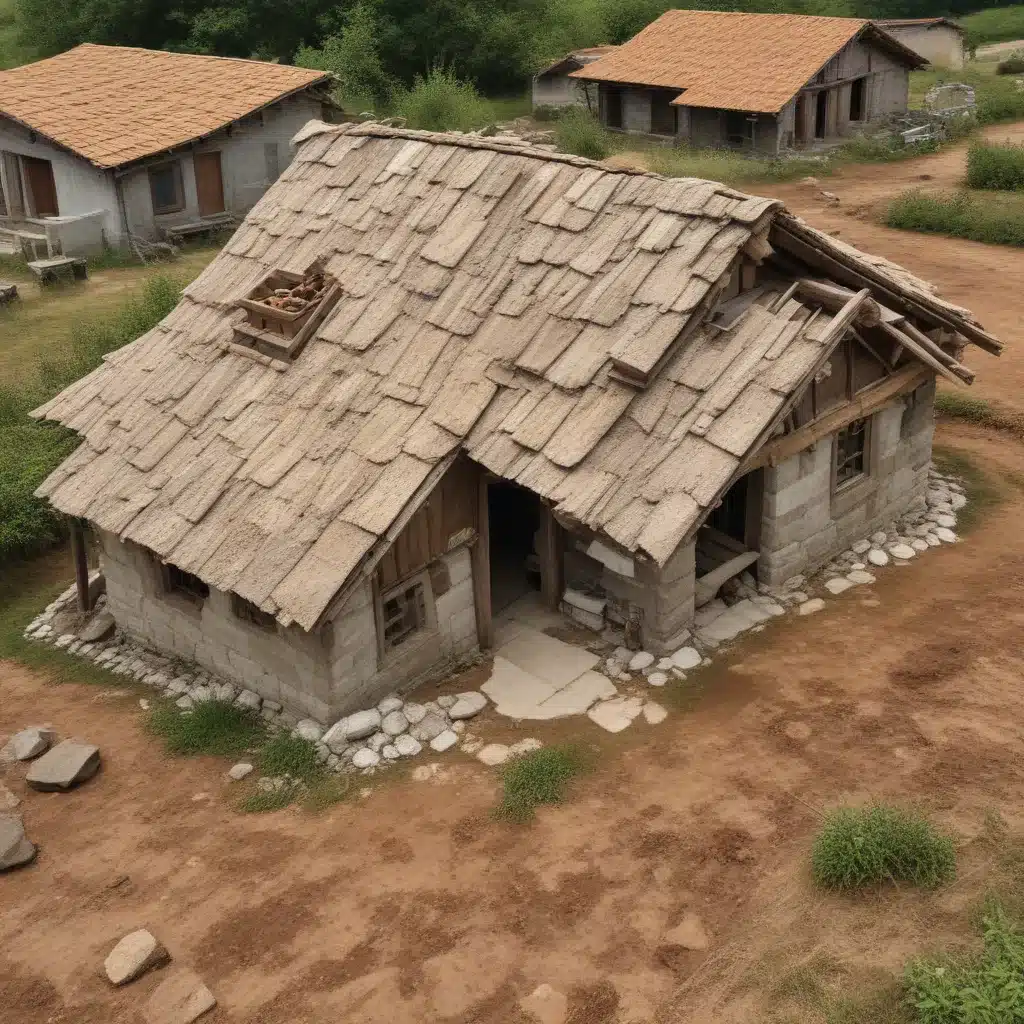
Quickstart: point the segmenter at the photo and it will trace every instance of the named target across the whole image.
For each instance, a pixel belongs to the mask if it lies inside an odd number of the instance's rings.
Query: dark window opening
[[[157,215],[181,211],[185,206],[180,161],[174,161],[149,168],[149,179],[153,211]]]
[[[865,79],[861,78],[853,82],[851,86],[849,117],[850,121],[860,121],[864,120],[864,109]]]
[[[815,128],[814,130],[815,138],[822,139],[826,136],[827,127],[828,95],[827,90],[822,90],[817,93],[816,99],[815,118]]]
[[[726,130],[727,140],[730,145],[744,147],[751,143],[753,136],[753,122],[746,113],[739,111],[726,111]]]
[[[231,594],[232,610],[236,617],[263,630],[276,631],[276,617],[263,611],[255,604],[235,594]]]
[[[867,419],[860,419],[841,429],[836,435],[835,448],[835,487],[839,488],[851,483],[865,475],[867,471]]]
[[[623,91],[618,88],[607,88],[604,95],[605,103],[605,123],[608,128],[623,129]]]
[[[675,93],[655,91],[651,96],[651,133],[658,135],[677,135],[677,120],[678,108],[671,104]]]
[[[168,592],[180,594],[188,599],[197,603],[201,603],[209,597],[209,587],[197,576],[168,563],[164,567],[164,575],[166,588]]]
[[[427,620],[424,584],[421,580],[385,595],[381,602],[382,642],[384,650],[388,651],[398,646],[424,627]]]

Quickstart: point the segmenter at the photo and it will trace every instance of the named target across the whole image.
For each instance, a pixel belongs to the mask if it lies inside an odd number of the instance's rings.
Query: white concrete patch
[[[506,744],[494,743],[482,747],[477,753],[477,759],[486,765],[491,767],[498,766],[506,762],[510,755],[510,749]]]
[[[825,601],[820,598],[812,598],[799,605],[798,614],[803,616],[812,614],[825,609]]]
[[[532,628],[528,628],[495,652],[522,670],[558,688],[563,687],[596,665],[600,659],[598,655],[566,643]]]
[[[646,702],[643,706],[642,713],[644,718],[647,723],[652,725],[659,724],[667,718],[668,714],[667,710],[661,705],[655,702]]]
[[[701,662],[701,654],[693,647],[688,646],[679,649],[671,655],[671,659],[672,665],[682,671],[686,671],[697,667]]]
[[[614,733],[620,732],[627,728],[642,711],[643,703],[639,698],[621,696],[597,704],[588,711],[588,717],[596,724],[607,731]]]

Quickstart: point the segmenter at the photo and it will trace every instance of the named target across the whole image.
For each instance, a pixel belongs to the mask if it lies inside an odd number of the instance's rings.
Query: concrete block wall
[[[648,564],[638,565],[638,581],[644,588],[645,599],[641,635],[644,649],[656,654],[670,653],[685,641],[685,633],[692,625],[695,609],[694,601],[696,572],[694,542],[689,542],[680,546],[661,570]]]
[[[622,101],[623,129],[628,132],[651,133],[651,98],[648,89],[623,88]]]
[[[832,495],[831,482],[834,438],[820,440],[815,446],[765,470],[761,547],[758,574],[760,581],[777,584],[794,575],[820,566],[836,553],[891,522],[913,504],[924,499],[934,424],[934,382],[919,387],[916,392],[871,416],[869,460],[870,471],[865,478]]]

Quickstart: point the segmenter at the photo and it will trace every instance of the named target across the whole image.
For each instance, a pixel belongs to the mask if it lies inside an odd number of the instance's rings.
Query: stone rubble
[[[216,999],[200,977],[191,970],[184,969],[175,971],[157,986],[143,1008],[143,1016],[147,1024],[190,1024],[216,1006]]]
[[[26,776],[26,782],[29,787],[43,792],[67,790],[91,778],[99,770],[101,758],[98,746],[69,738],[56,745],[32,763]]]
[[[115,986],[125,985],[153,968],[167,963],[170,959],[168,952],[147,929],[139,929],[124,936],[114,947],[105,959],[104,967],[108,980]]]
[[[0,814],[0,872],[23,866],[31,862],[37,854],[37,848],[26,836],[21,818],[14,815]]]
[[[49,749],[56,738],[56,732],[49,726],[33,726],[21,730],[13,735],[0,750],[0,763],[8,763],[29,761],[43,754]]]

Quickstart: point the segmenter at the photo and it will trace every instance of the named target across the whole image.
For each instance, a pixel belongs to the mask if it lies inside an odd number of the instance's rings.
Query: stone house
[[[910,71],[925,65],[926,59],[864,19],[681,10],[670,10],[613,52],[574,72],[569,77],[598,85],[601,122],[610,129],[655,136],[696,147],[727,148],[774,156],[782,150],[834,143],[860,132],[872,121],[907,111]]]
[[[1001,349],[966,310],[947,304],[908,272],[808,227],[778,203],[711,182],[618,170],[512,140],[414,132],[371,123],[344,127],[311,122],[297,138],[297,157],[163,322],[33,414],[77,430],[83,443],[44,483],[38,493],[99,536],[110,612],[126,632],[281,702],[294,714],[326,722],[426,677],[471,651],[492,647],[495,615],[529,592],[594,628],[620,629],[655,653],[675,650],[700,606],[745,568],[770,585],[825,562],[831,554],[922,501],[930,456],[935,376],[965,385],[974,375],[960,361],[966,345]]]
[[[561,107],[575,105],[586,106],[597,112],[598,91],[597,86],[571,78],[569,74],[615,50],[615,46],[607,45],[576,50],[556,61],[535,75],[532,84],[532,108]]]
[[[53,247],[71,254],[126,244],[130,236],[154,240],[168,229],[202,229],[203,222],[242,218],[290,161],[289,139],[310,119],[324,117],[329,74],[271,63],[86,43],[49,59],[0,72],[0,234],[17,243],[22,236],[45,235]]]
[[[874,22],[888,34],[935,66],[952,69],[962,69],[965,61],[966,32],[956,21],[942,17],[912,19],[881,19]]]

